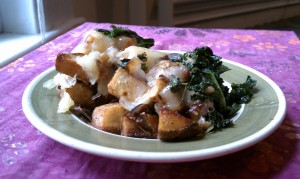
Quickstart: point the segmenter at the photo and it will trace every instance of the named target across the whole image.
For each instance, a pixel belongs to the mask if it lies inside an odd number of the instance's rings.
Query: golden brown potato
[[[136,123],[140,126],[145,130],[151,133],[151,138],[157,138],[158,126],[158,116],[156,115],[152,115],[143,113],[141,114],[136,118],[135,119]]]
[[[124,116],[121,118],[122,124],[121,131],[121,135],[129,137],[144,138],[153,138],[151,133],[145,130],[140,126],[132,119],[126,116]]]
[[[145,62],[143,62],[137,57],[133,57],[126,65],[125,67],[129,74],[140,80],[145,81],[146,81],[146,72],[147,70],[141,68],[142,64],[145,64]]]
[[[201,128],[198,123],[191,119],[185,117],[180,114],[176,111],[173,111],[167,108],[163,107],[159,109],[159,118],[158,133],[158,137],[160,140],[167,141],[171,141],[180,140],[197,136],[201,131]]]
[[[151,105],[145,104],[141,104],[137,106],[125,115],[127,117],[133,120],[139,127],[148,132],[152,135],[149,136],[145,136],[145,137],[150,138],[157,138],[158,122],[158,115],[154,114],[154,109],[151,109]]]
[[[153,102],[161,102],[162,100],[160,96],[159,97],[159,93],[169,84],[169,79],[164,76],[159,76],[155,81],[155,83],[153,87],[151,89],[150,94],[149,92],[150,96],[150,97]]]
[[[108,92],[114,96],[118,98],[123,97],[130,101],[133,101],[140,96],[141,96],[147,92],[150,87],[148,86],[146,82],[139,80],[136,78],[132,76],[125,70],[121,68],[119,68],[115,73],[111,81],[109,82],[108,87]]]
[[[80,57],[85,55],[81,53],[72,53],[74,54],[68,53],[61,53],[57,55],[55,65],[57,71],[59,72],[70,76],[73,77],[76,75],[76,78],[86,84],[90,83],[89,82],[89,79],[86,73],[83,69],[75,60],[76,57],[80,56]]]
[[[86,85],[82,83],[78,82],[70,88],[67,88],[65,89],[66,91],[70,96],[73,101],[74,101],[75,105],[79,105],[83,107],[90,108],[92,108],[96,106],[96,104],[94,100],[92,100],[92,97],[96,94],[92,88],[92,86]]]
[[[96,128],[104,131],[111,132],[109,133],[121,134],[121,117],[125,115],[128,111],[122,107],[119,103],[110,103],[108,104],[102,105],[98,107],[95,108],[93,112],[92,117],[91,125]]]

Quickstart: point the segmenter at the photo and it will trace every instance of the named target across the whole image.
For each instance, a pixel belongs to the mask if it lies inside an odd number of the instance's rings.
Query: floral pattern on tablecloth
[[[109,28],[110,24],[85,23],[48,43],[8,65],[0,69],[0,131],[0,178],[140,178],[264,178],[299,178],[300,154],[299,142],[300,138],[300,95],[299,91],[300,85],[300,41],[294,33],[289,31],[209,29],[179,28],[167,27],[123,26],[135,31],[143,37],[156,39],[153,49],[166,50],[190,51],[199,46],[208,46],[212,48],[215,54],[251,67],[263,73],[275,81],[284,92],[287,103],[287,115],[282,125],[267,139],[245,150],[229,155],[213,159],[193,162],[169,164],[156,164],[121,161],[90,155],[62,145],[45,136],[30,124],[23,113],[21,104],[23,92],[29,82],[43,71],[53,66],[56,55],[62,52],[70,52],[75,45],[79,42],[86,31],[95,28]]]

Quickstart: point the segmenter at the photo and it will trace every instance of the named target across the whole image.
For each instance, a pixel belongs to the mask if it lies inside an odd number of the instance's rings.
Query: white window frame
[[[72,0],[25,0],[27,1],[19,0],[1,0],[0,3],[0,53],[0,67],[4,66],[43,44],[73,27],[85,21],[84,18],[75,18],[73,14],[72,4]]]

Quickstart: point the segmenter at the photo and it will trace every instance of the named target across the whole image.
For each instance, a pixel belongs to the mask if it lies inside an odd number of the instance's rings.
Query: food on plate
[[[244,83],[238,84],[224,85],[225,81],[221,78],[221,74],[231,69],[223,65],[221,57],[214,55],[212,50],[208,47],[199,47],[190,52],[180,53],[170,53],[149,49],[154,44],[154,40],[141,37],[136,32],[120,27],[112,26],[112,30],[98,29],[88,31],[79,44],[75,47],[71,53],[62,53],[57,55],[55,66],[58,74],[43,85],[48,88],[56,88],[61,99],[58,105],[58,113],[70,112],[88,121],[94,127],[103,131],[129,137],[159,139],[163,141],[175,141],[189,139],[203,135],[209,132],[232,126],[233,122],[229,119],[235,115],[243,103],[248,103],[252,98],[256,80],[248,76]]]
[[[121,134],[121,117],[125,115],[128,111],[121,106],[118,102],[113,102],[115,103],[110,103],[99,106],[94,109],[92,115],[91,125],[101,130],[117,134]]]
[[[186,138],[193,137],[199,134],[203,133],[203,124],[199,125],[198,120],[194,120],[186,117],[182,115],[178,112],[170,109],[167,107],[163,107],[159,109],[159,118],[158,133],[158,137],[159,139],[168,141],[184,139]]]

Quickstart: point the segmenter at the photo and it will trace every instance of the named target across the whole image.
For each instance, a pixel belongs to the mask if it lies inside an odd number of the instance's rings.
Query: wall
[[[183,26],[221,28],[246,28],[270,22],[295,16],[300,16],[300,0],[225,0],[98,0],[100,1],[92,0],[88,4],[80,3],[75,4],[75,9],[76,13],[84,16],[89,21],[105,22],[123,24],[171,26]],[[73,2],[81,1],[85,2],[84,0],[78,0]],[[84,6],[87,6],[91,8],[82,7]]]
[[[84,17],[87,21],[94,22],[98,21],[99,20],[97,12],[98,11],[98,7],[97,3],[101,4],[102,2],[102,0],[72,0],[73,2],[73,12],[75,17]]]

